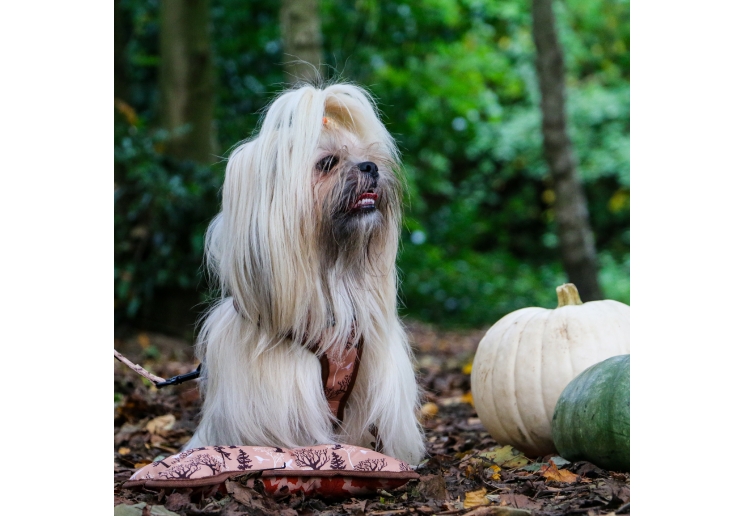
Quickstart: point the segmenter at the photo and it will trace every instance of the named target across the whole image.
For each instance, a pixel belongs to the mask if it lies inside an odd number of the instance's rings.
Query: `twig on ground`
[[[120,353],[114,349],[114,354],[115,358],[126,365],[137,373],[150,381],[155,384],[166,381],[164,379],[153,374],[146,370],[138,364],[134,364]]]

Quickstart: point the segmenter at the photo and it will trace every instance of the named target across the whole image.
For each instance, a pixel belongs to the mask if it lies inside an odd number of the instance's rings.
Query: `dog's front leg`
[[[273,343],[268,335],[262,334],[260,327],[241,317],[228,299],[216,307],[206,319],[197,348],[198,358],[206,365],[207,375],[202,381],[203,404],[201,421],[193,438],[186,447],[210,445],[236,445],[277,446],[290,448],[335,442],[330,412],[320,379],[320,364],[315,355],[299,344],[287,339]]]

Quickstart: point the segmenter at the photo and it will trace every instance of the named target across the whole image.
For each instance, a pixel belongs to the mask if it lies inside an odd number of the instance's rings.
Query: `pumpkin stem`
[[[556,288],[558,300],[558,308],[570,305],[582,305],[583,303],[580,298],[578,291],[575,285],[571,283],[566,283]]]

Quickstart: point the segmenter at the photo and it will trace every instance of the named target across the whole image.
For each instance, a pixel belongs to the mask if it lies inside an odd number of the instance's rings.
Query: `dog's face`
[[[262,332],[283,336],[289,330],[317,339],[331,325],[341,340],[346,338],[354,321],[361,329],[376,308],[394,313],[397,287],[395,265],[401,216],[401,185],[396,144],[378,117],[368,93],[349,85],[334,85],[321,90],[306,86],[283,94],[270,105],[258,134],[234,150],[227,165],[221,214],[212,223],[208,237],[209,268],[218,273],[223,291],[232,295],[241,315],[261,321]]]
[[[368,245],[375,232],[384,231],[388,223],[387,219],[397,211],[399,182],[392,170],[394,163],[393,158],[384,152],[381,142],[364,142],[354,133],[340,127],[330,118],[325,117],[317,154],[314,159],[313,172],[314,195],[317,209],[316,216],[319,223],[319,237],[326,259],[333,259],[361,250]]]

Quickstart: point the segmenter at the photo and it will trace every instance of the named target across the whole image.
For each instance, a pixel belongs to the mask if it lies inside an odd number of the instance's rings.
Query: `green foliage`
[[[542,155],[538,88],[535,73],[529,2],[513,0],[320,1],[325,55],[333,76],[366,86],[377,99],[387,125],[401,147],[408,186],[406,221],[399,263],[405,314],[444,325],[488,326],[507,312],[525,306],[554,306],[554,287],[565,280],[558,258],[552,187]],[[585,188],[600,257],[600,280],[607,297],[629,302],[629,4],[624,1],[568,0],[554,4],[566,58],[570,131]],[[136,136],[117,130],[116,145],[128,175],[118,188],[128,188],[130,203],[139,207],[137,196],[149,196],[149,209],[138,208],[138,221],[147,214],[163,239],[170,239],[170,254],[136,255],[136,242],[130,231],[138,225],[117,215],[117,246],[128,244],[130,251],[117,254],[117,278],[134,268],[139,274],[116,284],[131,315],[137,311],[136,300],[159,284],[197,285],[202,229],[217,210],[221,164],[210,170],[168,162],[154,150],[158,134],[141,127]],[[282,56],[277,1],[213,0],[213,33],[218,82],[216,121],[223,154],[253,132],[261,110],[282,87]],[[127,48],[132,74],[132,106],[151,128],[156,113],[157,4],[154,0],[123,0],[133,28]],[[193,190],[176,187],[170,191],[173,174]],[[129,137],[135,150],[124,156],[123,136]],[[180,208],[191,215],[173,215]]]
[[[324,33],[329,52],[346,64],[343,74],[371,87],[402,149],[410,186],[409,234],[426,235],[426,243],[419,246],[404,245],[399,264],[404,277],[402,296],[411,315],[441,324],[488,325],[509,311],[526,306],[553,306],[554,287],[566,280],[558,265],[556,229],[552,209],[554,196],[542,150],[538,89],[535,71],[529,2],[509,1],[441,0],[418,2],[324,2]],[[574,0],[556,4],[557,18],[566,56],[570,130],[586,191],[598,248],[603,252],[601,280],[607,296],[629,302],[628,270],[618,266],[629,254],[629,40],[627,3]],[[346,19],[344,32],[332,30],[336,19]]]
[[[403,245],[399,261],[403,284],[402,300],[406,311],[420,319],[444,324],[474,327],[492,324],[502,315],[527,306],[540,306],[551,307],[555,305],[555,287],[566,282],[565,276],[558,263],[532,267],[504,252],[479,253],[466,248],[458,251],[427,243],[416,245],[411,240],[417,240],[414,232]]]
[[[114,199],[115,221],[115,304],[117,317],[135,317],[143,303],[153,302],[157,289],[172,287],[193,289],[199,284],[203,250],[203,238],[209,221],[218,209],[217,193],[222,181],[221,174],[192,162],[179,162],[163,156],[161,148],[168,135],[162,130],[151,131],[141,122],[126,118],[117,112],[115,128],[115,147],[114,151],[116,171]]]

